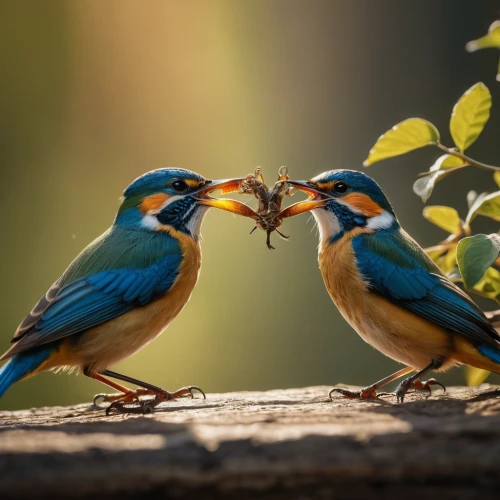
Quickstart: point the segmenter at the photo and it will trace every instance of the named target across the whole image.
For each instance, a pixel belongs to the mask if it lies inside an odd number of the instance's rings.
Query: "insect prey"
[[[260,166],[256,169],[254,174],[249,174],[240,184],[238,191],[241,194],[252,194],[257,198],[258,202],[256,225],[249,234],[252,234],[258,227],[267,233],[266,243],[269,249],[274,249],[270,241],[270,235],[274,230],[284,239],[289,239],[278,228],[282,225],[282,220],[278,216],[281,210],[282,200],[284,196],[293,196],[294,190],[286,181],[290,179],[288,175],[288,168],[284,166],[278,170],[278,180],[270,189],[265,183]]]

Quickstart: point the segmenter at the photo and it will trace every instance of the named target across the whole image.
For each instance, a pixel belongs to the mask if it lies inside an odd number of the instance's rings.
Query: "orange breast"
[[[368,284],[364,282],[357,268],[350,237],[345,237],[336,243],[323,246],[320,250],[319,259],[320,267],[327,290],[343,316],[365,341],[391,358],[421,370],[437,357],[449,358],[454,347],[449,333],[440,327],[426,320],[404,308],[391,303],[379,295],[369,290]]]

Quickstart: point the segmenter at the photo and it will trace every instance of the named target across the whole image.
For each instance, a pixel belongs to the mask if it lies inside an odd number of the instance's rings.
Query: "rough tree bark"
[[[404,405],[397,405],[389,396],[378,402],[364,402],[335,398],[332,403],[326,398],[328,387],[208,395],[206,402],[199,399],[165,403],[152,416],[107,416],[87,404],[0,413],[0,498],[41,498],[64,499],[87,496],[97,498],[174,498],[261,499],[395,498],[400,495],[406,500],[421,499],[426,497],[443,499],[500,498],[500,388],[484,385],[481,389],[455,388],[426,400],[422,396],[410,395]]]

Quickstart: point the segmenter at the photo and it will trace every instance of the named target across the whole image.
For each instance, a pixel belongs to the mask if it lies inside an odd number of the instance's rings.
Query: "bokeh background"
[[[456,99],[475,82],[483,80],[493,93],[492,119],[469,154],[487,163],[499,164],[500,86],[494,79],[498,55],[490,50],[467,55],[464,43],[484,34],[497,14],[497,1],[429,0],[416,2],[323,0],[131,1],[68,1],[1,2],[0,58],[2,62],[0,104],[0,201],[2,214],[0,347],[6,350],[17,325],[78,252],[111,224],[123,189],[136,177],[151,169],[169,166],[190,168],[210,178],[245,175],[261,165],[267,179],[273,180],[280,165],[287,165],[294,178],[307,178],[334,167],[358,169],[378,136],[396,123],[414,115],[434,121],[449,146],[448,119]],[[317,266],[317,235],[307,215],[286,222],[283,231],[292,235],[287,243],[274,237],[275,251],[267,250],[262,231],[249,236],[251,221],[213,209],[204,222],[203,264],[200,280],[187,307],[160,338],[115,369],[170,389],[197,383],[209,392],[262,389],[337,383],[368,384],[397,369],[397,364],[368,346],[346,324],[327,295]],[[415,176],[430,166],[438,154],[432,150],[424,150],[375,165],[367,171],[383,186],[403,225],[423,246],[437,242],[446,235],[421,218],[422,202],[411,192]],[[15,385],[0,402],[0,409],[83,402],[106,388],[82,376],[45,374]],[[494,190],[489,173],[470,169],[438,185],[430,203],[456,205],[465,216],[467,190]],[[463,383],[463,372],[457,368],[440,379],[447,383]],[[476,230],[494,230],[486,220],[477,220]]]

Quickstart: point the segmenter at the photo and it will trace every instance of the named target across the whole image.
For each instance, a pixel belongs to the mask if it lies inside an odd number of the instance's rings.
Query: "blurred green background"
[[[500,126],[499,85],[494,80],[498,55],[491,51],[466,54],[465,43],[484,34],[496,15],[497,1],[345,1],[245,0],[173,2],[161,1],[136,2],[119,0],[67,2],[65,1],[1,2],[0,59],[2,63],[0,105],[2,267],[0,348],[6,349],[18,324],[79,251],[111,224],[124,187],[147,170],[169,166],[190,168],[210,178],[242,176],[262,165],[266,178],[273,181],[280,165],[287,165],[294,178],[307,178],[334,167],[358,169],[378,136],[396,123],[413,115],[435,122],[449,146],[448,120],[454,102],[475,82],[483,80],[493,93],[492,119],[469,154],[486,163],[500,164],[498,132]],[[209,392],[262,389],[337,383],[368,384],[395,370],[398,365],[364,343],[340,316],[325,290],[317,265],[317,235],[307,215],[286,222],[282,231],[291,235],[288,243],[274,238],[275,251],[268,251],[262,231],[249,236],[251,221],[212,209],[203,226],[203,264],[200,280],[187,307],[160,338],[115,369],[170,389],[197,383]],[[423,205],[410,189],[418,172],[426,171],[438,155],[431,149],[378,164],[367,171],[383,186],[403,225],[423,246],[437,242],[446,235],[420,217]],[[0,402],[1,410],[87,401],[106,388],[82,376],[47,373],[15,385]],[[465,215],[467,190],[494,190],[489,173],[470,169],[438,185],[430,204],[454,204]],[[440,378],[447,383],[464,383],[461,368]],[[475,230],[495,230],[487,221],[477,219]]]

